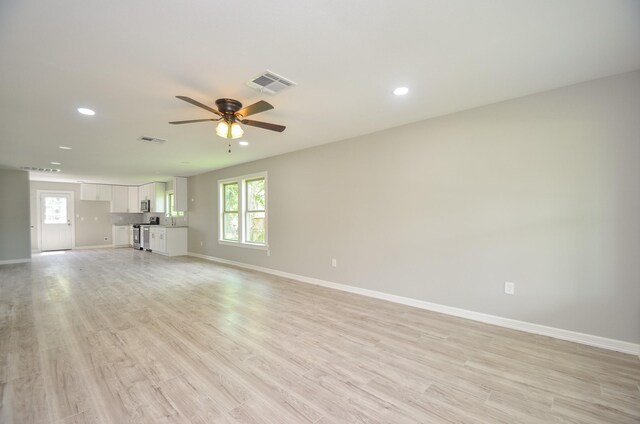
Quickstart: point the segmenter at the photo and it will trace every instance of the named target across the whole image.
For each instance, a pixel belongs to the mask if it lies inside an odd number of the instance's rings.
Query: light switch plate
[[[513,295],[515,294],[515,283],[511,282],[505,282],[505,286],[504,290],[506,294]]]

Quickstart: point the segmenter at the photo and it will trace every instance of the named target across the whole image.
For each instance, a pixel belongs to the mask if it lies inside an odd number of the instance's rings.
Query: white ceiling
[[[0,167],[24,166],[52,167],[51,161],[62,162],[62,172],[51,177],[33,172],[31,178],[132,184],[198,174],[206,171],[368,133],[428,118],[605,76],[640,69],[640,2],[636,0],[352,0],[348,1],[250,0],[235,2],[182,0],[76,1],[1,0],[0,9]],[[214,135],[214,122],[172,126],[167,121],[211,117],[204,111],[174,98],[181,94],[212,105],[217,97],[232,97],[247,105],[264,98],[276,108],[251,118],[286,125],[284,134],[245,127],[246,148],[233,143],[230,155],[225,140]],[[298,87],[274,95],[262,94],[243,84],[268,68],[298,83]],[[158,146],[136,141],[142,134],[169,140]],[[412,90],[406,97],[394,97],[391,90],[404,84]],[[83,106],[96,110],[94,118],[79,115],[75,108]],[[72,146],[72,151],[61,151],[59,145]]]

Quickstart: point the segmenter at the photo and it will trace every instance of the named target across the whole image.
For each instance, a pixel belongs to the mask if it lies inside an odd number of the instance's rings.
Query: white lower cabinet
[[[150,248],[153,252],[157,253],[166,254],[166,229],[158,227],[150,227]]]
[[[168,256],[178,256],[187,255],[187,236],[188,228],[184,227],[160,227],[152,226],[150,229],[150,248],[152,252]]]
[[[130,234],[130,225],[113,225],[113,234],[112,238],[114,247],[125,247],[129,246]]]

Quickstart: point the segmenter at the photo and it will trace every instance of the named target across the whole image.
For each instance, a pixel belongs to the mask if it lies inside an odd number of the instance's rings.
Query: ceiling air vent
[[[151,143],[160,144],[164,143],[168,140],[151,137],[146,136],[142,136],[137,139],[140,141]]]
[[[26,171],[39,172],[52,173],[56,173],[61,172],[61,169],[50,168],[34,167],[27,166],[23,166],[19,168]]]
[[[285,89],[297,85],[294,82],[272,72],[268,70],[267,71],[259,75],[246,83],[250,87],[256,89],[262,92],[266,92],[270,94],[275,94]]]

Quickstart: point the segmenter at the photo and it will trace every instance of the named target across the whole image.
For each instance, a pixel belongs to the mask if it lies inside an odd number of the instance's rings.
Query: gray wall
[[[5,170],[0,170],[0,261],[31,259],[31,250],[29,234],[30,223],[29,218],[29,174],[23,171]]]
[[[189,178],[190,212],[189,251],[494,315],[637,343],[640,337],[640,71],[563,88],[429,120],[373,134],[254,162]],[[216,180],[260,171],[268,171],[270,257],[264,251],[218,245]],[[504,281],[516,282],[516,295],[504,295]],[[337,258],[338,268],[331,268],[331,258]]]
[[[51,190],[70,191],[74,192],[75,224],[75,243],[76,247],[90,246],[99,246],[112,244],[112,222],[110,214],[110,202],[98,201],[80,201],[80,184],[76,183],[66,183],[50,182],[32,181],[30,185],[31,203],[31,211],[30,216],[33,227],[31,237],[31,242],[33,249],[37,249],[38,245],[36,225],[37,219],[37,190]]]

